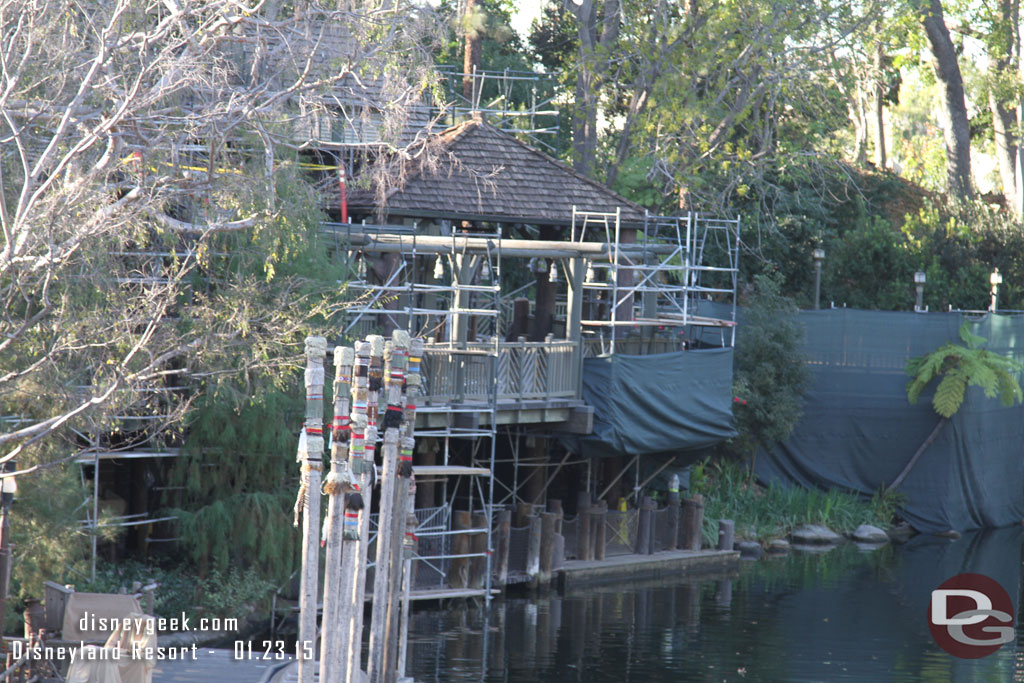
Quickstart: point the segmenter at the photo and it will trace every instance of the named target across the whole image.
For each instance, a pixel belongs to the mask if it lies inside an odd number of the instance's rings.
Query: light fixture
[[[552,283],[556,283],[560,282],[559,275],[559,269],[557,260],[553,260],[550,267],[548,275],[548,280]]]
[[[486,282],[491,280],[492,274],[492,270],[489,262],[487,259],[483,259],[481,266],[481,280]]]
[[[923,304],[923,297],[924,285],[926,282],[926,273],[922,271],[916,271],[914,274],[914,280],[916,292],[916,297],[915,312],[922,312],[925,310]]]
[[[435,280],[439,280],[443,279],[444,275],[444,267],[441,255],[439,254],[436,258],[433,273],[433,277]]]
[[[816,310],[820,308],[820,292],[821,274],[822,262],[825,257],[825,249],[818,247],[812,251],[812,256],[815,268],[815,281],[814,304],[814,309]]]
[[[596,280],[596,274],[592,264],[593,263],[588,261],[585,277],[586,283],[594,283]]]

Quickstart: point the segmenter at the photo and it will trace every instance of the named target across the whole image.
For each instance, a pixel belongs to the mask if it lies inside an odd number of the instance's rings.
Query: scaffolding
[[[588,261],[584,284],[585,315],[580,322],[588,339],[588,355],[615,353],[632,331],[647,328],[640,336],[649,339],[654,331],[674,330],[687,341],[699,339],[707,344],[707,329],[718,332],[717,346],[732,346],[735,342],[736,308],[740,223],[738,218],[724,219],[689,213],[679,216],[659,216],[647,213],[642,226],[623,226],[620,212],[585,211],[573,207],[571,239],[575,242],[595,241],[606,245],[607,261]],[[726,310],[728,315],[700,315],[706,301],[715,301],[717,311]]]

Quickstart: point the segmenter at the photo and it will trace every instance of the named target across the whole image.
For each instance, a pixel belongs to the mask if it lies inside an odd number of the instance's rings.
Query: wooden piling
[[[329,497],[326,525],[326,546],[320,666],[319,680],[324,683],[338,683],[341,679],[341,661],[345,655],[344,649],[348,642],[348,630],[351,618],[350,608],[353,559],[344,557],[343,546],[346,509],[346,493],[351,491],[352,477],[347,459],[350,436],[349,396],[354,355],[352,348],[338,347],[334,349],[335,376],[333,387],[334,412],[331,428],[331,471],[324,484],[324,490]]]
[[[469,587],[476,589],[484,588],[486,580],[486,574],[488,562],[487,553],[487,537],[488,517],[484,512],[472,513],[471,522],[473,528],[484,530],[473,534],[470,540],[470,553],[480,556],[470,558],[469,569]]]
[[[305,423],[298,454],[302,472],[302,481],[297,508],[301,510],[302,522],[302,570],[300,582],[300,612],[298,646],[298,683],[313,683],[317,629],[317,605],[319,574],[320,493],[322,461],[324,447],[322,435],[324,370],[323,363],[326,353],[326,339],[310,336],[305,339],[307,364],[305,373],[306,403]]]
[[[511,510],[503,509],[497,512],[494,535],[495,539],[495,554],[493,570],[494,580],[497,586],[502,587],[508,583],[508,572],[511,532]]]
[[[527,572],[531,579],[534,586],[536,586],[540,571],[540,559],[542,528],[541,518],[538,516],[530,517],[529,524],[529,532],[527,554]]]
[[[670,491],[668,495],[666,511],[668,517],[666,545],[666,550],[676,550],[678,546],[678,542],[681,508],[680,495],[678,491]]]
[[[653,552],[652,526],[651,522],[653,517],[654,505],[653,499],[648,496],[644,496],[641,500],[641,504],[639,508],[638,514],[637,535],[634,547],[634,552],[639,555],[647,555]]]
[[[451,548],[453,557],[449,564],[449,585],[453,588],[466,588],[469,584],[469,558],[459,556],[468,555],[470,548],[470,541],[467,533],[457,533],[452,536]],[[452,512],[452,530],[458,532],[470,529],[472,521],[471,512],[464,510],[457,510]]]
[[[718,550],[733,550],[734,542],[734,520],[719,519],[718,540]]]
[[[545,586],[551,582],[554,554],[554,543],[556,515],[553,513],[545,512],[540,514],[541,524],[541,531],[538,566],[539,564],[538,580],[541,585]]]
[[[586,491],[582,491],[577,494],[577,528],[576,559],[581,560],[589,560],[593,559],[592,545],[590,544],[591,538],[590,526],[591,520],[590,512],[591,502],[590,492]]]
[[[684,550],[700,550],[702,545],[703,505],[702,495],[698,494],[689,499],[686,499],[683,505],[682,526],[682,541],[679,547]]]
[[[590,524],[592,532],[591,537],[592,558],[595,560],[605,560],[607,525],[607,514],[608,506],[606,501],[600,499],[591,509],[591,520]]]

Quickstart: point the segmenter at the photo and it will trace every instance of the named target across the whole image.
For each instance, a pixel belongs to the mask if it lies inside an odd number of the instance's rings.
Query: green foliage
[[[936,388],[932,404],[936,413],[947,419],[957,412],[964,400],[968,386],[980,387],[987,398],[999,397],[1002,404],[1009,407],[1023,400],[1021,386],[1014,373],[1024,372],[1024,365],[1013,359],[995,354],[979,347],[987,340],[970,332],[968,322],[963,322],[958,333],[964,345],[948,343],[928,354],[913,358],[907,363],[906,371],[911,377],[906,389],[908,400],[911,404],[916,404],[922,392],[935,378],[941,378]]]
[[[803,339],[803,329],[795,320],[797,309],[792,300],[781,295],[778,278],[760,275],[755,278],[753,291],[746,297],[743,323],[737,338],[734,368],[734,394],[740,401],[734,403],[734,418],[739,434],[731,444],[739,453],[750,454],[760,446],[786,439],[802,414],[803,391],[809,375],[804,358],[799,350]]]
[[[259,577],[254,569],[232,568],[222,572],[215,569],[205,580],[184,567],[167,568],[129,560],[98,564],[95,580],[78,581],[75,589],[79,591],[109,593],[132,592],[135,585],[156,584],[154,610],[156,616],[170,618],[182,615],[231,618],[244,616],[252,606],[264,606],[273,585]]]
[[[839,533],[850,533],[862,524],[871,524],[884,529],[889,526],[903,505],[901,494],[877,492],[870,497],[854,492],[837,489],[823,490],[773,484],[766,487],[750,481],[749,472],[739,463],[725,458],[703,465],[705,476],[703,481],[691,481],[691,492],[703,494],[705,507],[703,535],[706,543],[713,544],[717,536],[717,519],[735,520],[737,537],[763,542],[788,535],[791,530],[802,524],[822,524]]]

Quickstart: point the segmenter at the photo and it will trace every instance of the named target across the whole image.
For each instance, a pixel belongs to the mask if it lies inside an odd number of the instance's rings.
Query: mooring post
[[[297,659],[299,683],[312,683],[314,675],[317,628],[317,609],[320,515],[320,493],[322,458],[324,447],[322,435],[324,370],[323,363],[326,353],[326,340],[322,337],[309,336],[304,340],[307,365],[305,372],[306,404],[304,427],[298,450],[302,481],[296,507],[296,526],[302,517],[302,570],[300,582],[300,615]]]
[[[324,526],[324,539],[326,548],[319,680],[325,683],[337,683],[341,680],[342,661],[346,654],[343,648],[347,646],[351,599],[352,559],[344,557],[343,543],[346,518],[346,503],[350,506],[358,502],[355,513],[362,507],[361,496],[354,489],[348,458],[350,435],[349,396],[354,355],[353,349],[337,346],[334,350],[335,377],[333,385],[334,412],[331,428],[331,470],[324,483],[324,492],[329,496],[328,511]]]
[[[379,393],[383,375],[383,338],[378,335],[369,335],[366,341],[355,343],[355,361],[352,389],[352,436],[350,444],[350,464],[365,502],[365,506],[358,518],[358,538],[352,551],[357,559],[351,596],[352,608],[344,683],[361,683],[362,673],[361,661],[362,653],[366,574],[370,531],[370,502],[372,498],[373,473],[376,448]]]
[[[733,550],[734,544],[734,520],[720,519],[718,533],[718,550]]]
[[[394,330],[392,342],[385,344],[387,407],[382,422],[384,430],[383,465],[381,473],[380,505],[367,673],[368,683],[382,683],[387,680],[387,658],[390,608],[393,603],[392,591],[398,589],[393,583],[392,561],[396,544],[400,547],[404,532],[404,511],[401,512],[401,526],[396,526],[399,456],[400,430],[404,413],[403,397],[404,377],[408,357],[409,335],[404,330]],[[401,535],[396,536],[396,528],[402,528]]]
[[[685,500],[683,507],[683,522],[682,526],[683,538],[681,549],[697,551],[701,549],[703,517],[703,499],[700,494],[696,494],[692,498]]]
[[[667,550],[676,550],[678,546],[679,527],[680,523],[681,501],[679,490],[679,480],[678,475],[673,474],[670,480],[666,512],[668,516],[666,547]]]
[[[554,542],[554,547],[552,561],[552,570],[557,569],[563,566],[565,557],[565,540],[563,532],[564,513],[561,499],[549,499],[547,504],[548,506],[548,511],[555,515]]]
[[[641,555],[652,554],[654,545],[652,536],[653,520],[655,505],[653,499],[649,496],[643,496],[638,513],[638,525],[637,538],[634,553]]]
[[[540,568],[540,559],[542,528],[541,518],[538,516],[532,516],[529,521],[529,532],[527,554],[527,572],[531,579],[532,586],[536,587],[539,578]]]
[[[593,559],[590,528],[591,517],[590,513],[591,503],[590,491],[580,491],[577,495],[577,530],[576,557],[580,560],[589,560]]]
[[[471,521],[473,528],[484,530],[473,534],[470,540],[470,552],[478,556],[470,558],[469,586],[476,589],[484,588],[488,561],[487,555],[487,534],[488,518],[484,512],[473,513]]]
[[[592,549],[592,556],[594,560],[605,560],[607,524],[607,516],[608,506],[607,502],[603,500],[599,500],[591,509]]]
[[[554,551],[554,542],[556,514],[548,512],[544,512],[540,514],[541,524],[541,531],[538,581],[542,587],[547,587],[551,580],[552,574]]]
[[[499,586],[505,586],[508,581],[508,572],[511,531],[511,510],[503,509],[497,512],[495,532],[495,552],[494,575],[495,583]]]
[[[465,532],[471,528],[472,520],[470,512],[465,510],[454,510],[452,514],[452,532],[458,532],[453,534],[451,545],[453,557],[449,564],[449,583],[452,588],[466,588],[469,584],[469,558],[463,556],[469,554],[470,543],[468,534],[459,532]]]

